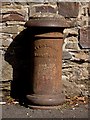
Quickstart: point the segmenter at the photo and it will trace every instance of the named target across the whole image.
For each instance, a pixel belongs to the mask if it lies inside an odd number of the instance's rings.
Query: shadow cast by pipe
[[[13,72],[13,79],[11,83],[11,92],[10,94],[12,98],[19,100],[19,101],[21,104],[27,102],[26,95],[29,94],[33,93],[33,78],[32,80],[33,76],[33,64],[34,52],[33,35],[31,31],[30,33],[30,29],[26,29],[24,30],[19,34],[15,37],[13,41],[8,48],[5,54],[5,59],[11,66],[12,64]]]

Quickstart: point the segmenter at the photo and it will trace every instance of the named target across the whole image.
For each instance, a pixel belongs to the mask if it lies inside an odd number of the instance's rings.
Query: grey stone
[[[63,51],[62,58],[64,60],[68,60],[72,58],[72,55],[67,51]]]
[[[77,43],[67,43],[65,47],[65,49],[78,50],[79,50],[79,47]]]
[[[70,81],[64,79],[63,82],[63,91],[66,96],[71,97],[75,96],[75,95],[79,96],[81,93],[80,87],[79,89],[76,84],[72,82],[68,82]]]

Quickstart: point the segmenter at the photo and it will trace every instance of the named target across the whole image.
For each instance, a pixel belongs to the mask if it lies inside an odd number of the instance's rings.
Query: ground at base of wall
[[[5,118],[85,118],[86,120],[90,117],[88,113],[88,108],[89,110],[88,104],[80,105],[77,107],[69,107],[65,108],[65,107],[59,109],[43,110],[38,109],[36,110],[37,109],[32,109],[26,108],[17,104],[18,105],[3,105],[2,108],[2,117]]]

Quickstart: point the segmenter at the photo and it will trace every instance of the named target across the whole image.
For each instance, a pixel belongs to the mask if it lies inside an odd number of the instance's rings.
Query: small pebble
[[[7,103],[5,102],[0,102],[0,105],[5,105]]]
[[[13,102],[14,104],[18,104],[20,102],[15,101],[17,102]]]
[[[28,111],[27,113],[27,117],[29,115]]]
[[[63,113],[63,111],[60,112]]]
[[[75,106],[80,106],[77,104],[75,104]]]
[[[71,108],[74,110],[75,110],[75,108]]]

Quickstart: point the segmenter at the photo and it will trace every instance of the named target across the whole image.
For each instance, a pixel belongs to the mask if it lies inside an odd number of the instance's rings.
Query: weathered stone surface
[[[67,51],[63,51],[62,58],[64,60],[68,60],[72,58],[72,55]]]
[[[71,64],[69,64],[65,65],[63,71],[62,69],[63,73],[63,76],[64,74],[67,78],[69,82],[75,82],[77,84],[84,84],[88,85],[88,67],[83,65],[83,63],[81,66],[81,64],[77,66],[77,63],[75,66],[75,63],[71,66]],[[67,65],[68,67],[66,67]],[[88,64],[87,63],[87,65],[88,65]],[[70,65],[70,66],[69,66],[69,65]]]
[[[8,81],[2,81],[3,85],[2,83],[2,90],[10,91],[11,87],[10,89],[10,81],[6,80]]]
[[[2,20],[2,22],[9,21],[25,21],[23,16],[16,14],[10,14],[6,15],[3,15]]]
[[[5,14],[3,15],[10,14],[17,14],[23,16],[22,14],[16,11],[8,11],[2,14]]]
[[[11,43],[13,40],[12,38],[7,38],[7,36],[3,38],[5,39],[2,40],[2,46],[4,47],[8,47]]]
[[[69,29],[64,29],[63,34],[64,32],[65,36],[70,36],[68,35],[76,36],[74,35],[78,36],[78,29],[74,28],[67,28]]]
[[[25,27],[23,26],[18,26],[18,33],[19,33],[25,29]]]
[[[0,15],[0,24],[2,21],[2,15]]]
[[[59,2],[58,4],[58,8],[59,14],[60,14],[65,17],[70,17],[68,18],[73,17],[77,17],[78,16],[79,8],[79,4],[74,2]]]
[[[50,4],[37,4],[35,5],[34,3],[33,8],[31,5],[30,9],[29,7],[31,15],[29,16],[32,16],[32,14],[36,14],[37,12],[42,13],[56,13],[56,8],[55,10],[56,6],[56,3],[54,6]]]
[[[24,6],[22,7],[21,5],[21,8],[17,8],[17,6],[13,5],[14,6],[9,6],[9,8],[2,8],[2,12],[1,10],[3,19],[4,20],[6,21],[6,19],[10,19],[10,20],[14,19],[18,21],[21,20],[22,21],[26,21],[28,18],[28,8]],[[16,17],[18,18],[15,18]]]
[[[4,97],[3,92],[2,94],[2,90],[0,90],[0,101],[1,103],[1,98]],[[0,84],[0,86],[1,86],[1,85]]]
[[[70,49],[75,50],[79,50],[79,47],[77,43],[67,43],[65,47],[65,49]]]
[[[89,17],[90,15],[90,2],[89,4]]]
[[[2,50],[0,50],[0,82],[2,79]]]
[[[90,48],[90,27],[85,27],[87,28],[81,28],[80,31],[80,44],[82,48]]]
[[[46,13],[44,12],[56,13],[56,11],[53,7],[49,6],[42,5],[44,6],[36,6],[35,9],[36,7],[36,12],[39,12],[44,13],[42,12]]]
[[[90,16],[88,19],[88,24],[90,27]]]
[[[63,81],[62,79],[63,83],[63,91],[66,96],[71,97],[75,96],[77,94],[78,97],[81,93],[80,87],[79,89],[76,84],[68,81],[64,79]]]
[[[0,23],[0,29],[1,27],[7,25],[4,23]]]
[[[4,65],[2,67],[2,80],[11,80],[12,78],[12,68],[8,63],[4,63]]]
[[[18,25],[24,26],[25,22],[19,21],[6,21],[6,24],[7,26]]]
[[[29,17],[32,16],[36,16],[36,14],[39,14],[37,13],[42,14],[48,13],[46,14],[50,13],[54,13],[55,15],[56,11],[55,7],[54,7],[50,5],[39,4],[37,5],[32,5],[34,6],[29,8],[30,12]]]
[[[75,94],[78,95],[82,94],[83,95],[87,96],[89,94],[88,87],[89,83],[88,82],[88,63],[84,63],[81,65],[82,64],[78,65],[76,62],[76,64],[72,62],[68,63],[67,61],[67,65],[65,61],[65,64],[63,63],[64,68],[62,69],[63,73],[62,77],[63,83],[63,85],[64,89],[63,89],[66,95],[71,96],[75,96]]]
[[[8,64],[4,59],[4,52],[2,55],[2,64],[3,62],[2,67],[2,81],[6,80],[4,81],[8,80],[12,80],[13,69],[12,68],[10,64],[9,66],[9,62]]]
[[[6,5],[10,5],[12,3],[8,2],[2,2],[2,6]]]
[[[86,53],[83,51],[79,51],[76,53],[72,53],[74,57],[71,59],[74,60],[81,61],[79,60],[85,61],[89,61],[89,56],[88,52]]]
[[[69,37],[66,37],[64,41],[66,43],[78,43],[78,38],[73,36]]]
[[[79,38],[75,37],[71,36],[73,37],[66,37],[64,40],[63,50],[69,49],[72,50],[79,50],[80,49],[78,45],[78,39]]]
[[[11,34],[17,34],[18,32],[18,27],[17,26],[13,26],[7,27],[3,26],[5,27],[2,27],[2,30],[0,32]]]

